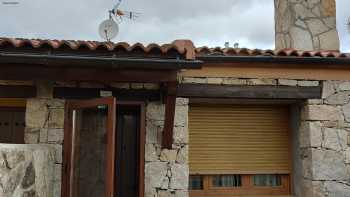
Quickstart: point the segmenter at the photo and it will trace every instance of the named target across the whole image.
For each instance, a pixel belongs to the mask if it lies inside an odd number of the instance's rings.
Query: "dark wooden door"
[[[113,98],[102,98],[98,99],[77,101],[68,101],[66,107],[67,111],[65,123],[64,150],[64,177],[62,181],[63,187],[63,197],[95,197],[100,196],[111,197],[115,196],[114,188],[115,170],[115,144],[116,114],[116,100]]]
[[[118,158],[116,162],[116,191],[117,197],[137,197],[139,193],[139,170],[140,138],[140,108],[131,106],[118,106],[117,114],[118,122],[117,132],[117,136],[116,140],[117,144],[116,158]]]
[[[25,115],[25,108],[1,108],[0,111],[0,143],[9,143],[22,144],[24,143]]]

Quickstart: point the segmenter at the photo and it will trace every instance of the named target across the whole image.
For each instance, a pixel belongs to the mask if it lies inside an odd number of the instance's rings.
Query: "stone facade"
[[[158,102],[152,102],[147,105],[146,126],[145,165],[145,197],[188,197],[188,180],[189,176],[188,155],[188,99],[177,98],[174,133],[173,137],[174,141],[173,148],[170,150],[161,148],[162,133],[164,122],[165,105]]]
[[[302,118],[300,130],[300,143],[301,155],[303,162],[303,178],[304,176],[303,192],[304,196],[325,197],[346,196],[350,196],[350,143],[349,139],[350,133],[350,105],[349,101],[350,95],[350,83],[345,81],[323,81],[323,98],[319,100],[313,100],[305,103],[302,112]]]
[[[174,133],[174,144],[171,150],[165,149],[161,149],[161,141],[164,122],[165,105],[160,102],[152,102],[147,104],[146,113],[146,124],[145,165],[145,197],[188,197],[188,178],[189,174],[188,163],[188,128],[187,130],[188,103],[188,99],[177,99]],[[54,197],[59,197],[61,193],[62,144],[63,142],[64,114],[64,107],[65,101],[52,98],[52,86],[67,87],[104,88],[102,84],[66,82],[56,82],[55,84],[44,82],[37,83],[39,92],[37,98],[28,99],[27,103],[25,141],[28,144],[46,144],[54,149],[55,151],[53,188],[52,192]],[[154,90],[159,89],[159,85],[146,83],[114,83],[109,85],[114,88],[131,89],[147,89]]]
[[[296,177],[300,187],[296,191],[295,196],[310,196],[317,197],[348,196],[350,188],[350,81],[328,81],[284,79],[230,78],[185,77],[181,79],[180,83],[188,83],[251,86],[322,86],[322,99],[317,99],[304,101],[301,107],[303,111],[293,117],[297,125],[297,145],[293,147],[294,155],[301,162],[294,162],[294,174],[301,174],[300,178]],[[52,98],[52,90],[53,84],[44,82],[39,84],[41,87],[37,98],[28,99],[27,104],[25,142],[32,145],[26,145],[21,149],[22,145],[15,145],[16,149],[9,151],[0,144],[0,175],[1,187],[5,187],[0,196],[9,196],[15,194],[30,196],[60,196],[61,188],[61,177],[64,107],[65,101]],[[171,150],[161,148],[162,133],[164,122],[165,105],[160,102],[147,102],[146,115],[145,174],[145,197],[188,197],[188,180],[189,176],[188,155],[189,144],[188,133],[188,120],[189,100],[184,98],[177,99],[174,133],[174,144]],[[113,84],[113,86],[121,88],[140,88],[159,89],[156,84]],[[33,182],[33,173],[48,176],[44,183],[36,176]],[[61,86],[77,87],[75,83],[55,83]],[[88,87],[92,87],[92,84],[79,84]],[[43,166],[48,166],[44,171]],[[100,87],[98,83],[94,87]]]
[[[231,85],[250,86],[294,86],[307,87],[322,86],[322,99],[313,99],[305,101],[302,106],[295,104],[295,108],[302,108],[301,112],[297,110],[298,113],[293,112],[291,119],[291,127],[294,127],[293,131],[292,140],[296,141],[293,145],[293,167],[295,196],[302,197],[328,197],[349,196],[350,186],[350,92],[350,81],[329,81],[307,80],[285,79],[270,79],[224,78],[219,78],[203,77],[199,78],[193,77],[186,77],[181,79],[181,83],[204,84]]]
[[[54,165],[55,161],[55,151],[51,146],[43,145],[18,145],[0,144],[0,197],[53,197],[54,184],[55,174],[55,169]]]
[[[336,27],[336,5],[335,0],[275,0],[275,30],[276,34],[275,39],[276,45],[276,49],[294,48],[300,50],[339,50],[340,45],[338,33]]]

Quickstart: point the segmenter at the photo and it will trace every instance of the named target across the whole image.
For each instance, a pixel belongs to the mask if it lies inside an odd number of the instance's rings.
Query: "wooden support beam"
[[[173,139],[174,117],[175,118],[176,98],[176,83],[169,83],[167,86],[167,94],[165,98],[165,119],[162,142],[162,148],[168,149],[172,149]]]
[[[142,83],[171,82],[177,80],[177,71],[151,70],[137,70],[133,69],[129,70],[128,69],[122,70],[118,69],[94,68],[64,67],[51,67],[31,65],[20,65],[13,64],[9,65],[1,65],[0,80],[47,80],[56,81],[83,81],[106,82],[137,82]]]
[[[321,87],[304,87],[274,86],[238,86],[222,85],[200,84],[180,84],[177,90],[177,94],[179,97],[200,98],[219,98],[252,99],[321,99]]]
[[[119,99],[117,100],[127,100],[138,101],[142,100],[155,101],[159,101],[161,98],[161,94],[160,90],[131,90],[127,89],[107,88],[79,88],[59,87],[55,87],[54,90],[54,98],[71,99],[84,99],[97,98],[101,97],[101,91],[111,91],[113,96],[117,98]]]
[[[0,98],[31,98],[36,97],[36,87],[34,86],[23,86],[1,85],[0,88]]]

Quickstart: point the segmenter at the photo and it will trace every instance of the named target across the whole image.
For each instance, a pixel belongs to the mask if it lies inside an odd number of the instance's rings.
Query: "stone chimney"
[[[335,0],[275,0],[275,33],[276,49],[293,48],[299,50],[332,50],[339,51],[340,47],[339,38],[336,26],[336,4]]]

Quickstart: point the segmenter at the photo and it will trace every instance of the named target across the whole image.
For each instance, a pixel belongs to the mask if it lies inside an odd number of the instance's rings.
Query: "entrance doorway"
[[[144,137],[143,130],[144,128],[143,103],[118,102],[113,98],[102,98],[98,99],[81,101],[67,101],[67,109],[65,131],[65,154],[63,186],[63,197],[101,197],[99,196],[114,197],[143,196],[144,145]]]

